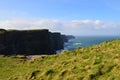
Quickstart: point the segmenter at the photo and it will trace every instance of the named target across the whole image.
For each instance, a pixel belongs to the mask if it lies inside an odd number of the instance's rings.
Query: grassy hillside
[[[115,40],[111,41],[107,41],[98,45],[93,46],[84,48],[79,48],[75,50],[71,51],[64,51],[60,54],[48,56],[43,56],[39,58],[32,60],[27,60],[27,62],[24,58],[23,60],[24,56],[16,56],[4,57],[2,54],[0,57],[0,80],[120,80],[120,40]]]

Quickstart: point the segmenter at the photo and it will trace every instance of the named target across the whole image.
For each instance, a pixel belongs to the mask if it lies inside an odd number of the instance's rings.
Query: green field
[[[51,55],[47,56],[43,56],[39,58],[32,60],[26,60],[23,55],[19,55],[15,56],[15,55],[7,57],[7,56],[0,55],[0,80],[120,80],[120,40],[114,40],[110,41],[107,41],[98,45],[88,47],[84,48],[78,48],[72,51],[64,51],[60,53],[62,54]]]

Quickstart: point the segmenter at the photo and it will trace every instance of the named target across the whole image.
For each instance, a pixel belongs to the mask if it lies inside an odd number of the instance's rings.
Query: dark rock
[[[66,35],[61,35],[61,37],[64,42],[68,42],[68,39]]]
[[[18,54],[31,55],[35,54],[34,55],[52,54],[54,54],[56,50],[60,50],[64,48],[64,42],[68,42],[69,39],[74,38],[74,37],[70,35],[71,36],[62,35],[59,33],[52,33],[47,30],[48,29],[38,30],[19,30],[21,31],[17,30],[10,30],[0,29],[0,54],[10,55],[13,54]]]
[[[53,47],[54,50],[59,50],[64,48],[64,42],[62,38],[60,33],[51,33],[51,36]]]
[[[0,53],[7,54],[5,55],[16,54],[27,54],[25,55],[29,54],[27,55],[32,54],[54,54],[55,52],[55,51],[52,46],[52,42],[50,38],[50,35],[48,30],[25,30],[21,31],[13,30],[12,31],[8,31],[3,34],[0,34]]]
[[[68,39],[73,39],[76,38],[72,35],[67,35],[67,39],[70,40]]]

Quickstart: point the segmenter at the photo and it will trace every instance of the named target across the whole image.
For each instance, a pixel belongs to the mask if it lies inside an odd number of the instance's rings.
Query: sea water
[[[75,38],[70,40],[66,43],[64,45],[64,50],[71,50],[75,49],[79,47],[85,47],[99,44],[105,41],[116,39],[120,39],[120,36],[76,36]]]

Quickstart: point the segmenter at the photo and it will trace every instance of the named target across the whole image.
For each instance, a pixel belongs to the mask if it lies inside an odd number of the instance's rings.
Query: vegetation
[[[0,31],[0,35],[5,33],[5,31]]]
[[[76,50],[70,51],[64,51],[60,54],[46,56],[42,56],[39,58],[32,60],[27,60],[23,58],[26,56],[19,55],[6,57],[2,55],[0,57],[0,80],[120,80],[120,40],[114,40],[110,41],[107,41],[98,45],[93,46],[84,48],[77,48]]]

